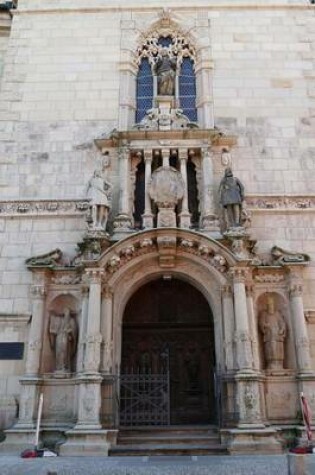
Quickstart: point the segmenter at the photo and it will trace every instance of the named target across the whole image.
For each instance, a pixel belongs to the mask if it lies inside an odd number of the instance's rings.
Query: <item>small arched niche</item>
[[[78,339],[79,332],[78,319],[79,304],[76,298],[70,294],[56,296],[49,304],[47,310],[47,315],[45,327],[42,363],[41,372],[45,374],[51,374],[57,377],[68,377],[76,371],[76,359]]]

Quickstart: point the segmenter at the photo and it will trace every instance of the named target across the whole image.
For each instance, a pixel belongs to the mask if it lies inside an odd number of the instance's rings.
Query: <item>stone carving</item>
[[[274,246],[271,250],[271,254],[275,264],[282,265],[298,263],[304,264],[309,262],[310,261],[310,257],[306,254],[287,251],[277,246]]]
[[[198,126],[195,122],[191,122],[188,117],[184,115],[183,110],[178,108],[174,109],[167,109],[152,108],[147,111],[145,116],[140,123],[136,124],[135,127],[140,130],[149,130],[170,129],[175,130],[193,128],[198,128]]]
[[[293,197],[275,196],[267,196],[263,197],[259,196],[246,196],[246,202],[249,207],[253,209],[301,209],[299,210],[308,209],[315,209],[315,197],[309,196],[297,196]]]
[[[149,194],[150,196],[158,206],[158,227],[176,227],[175,207],[184,195],[184,183],[181,174],[175,168],[168,166],[164,166],[158,168],[152,175],[152,179],[149,188]]]
[[[138,53],[137,64],[139,65],[144,57],[148,59],[154,71],[155,66],[162,56],[162,50],[166,51],[169,58],[176,63],[176,68],[178,69],[183,60],[183,58],[188,57],[194,61],[195,57],[195,51],[189,38],[184,34],[178,31],[175,31],[168,27],[163,33],[159,27],[159,30],[153,31],[148,35],[142,37],[141,44],[138,49]],[[171,38],[171,44],[167,47],[163,47],[159,42],[159,38],[162,36]]]
[[[228,229],[242,226],[241,225],[241,220],[242,204],[244,200],[244,188],[242,184],[238,178],[234,177],[231,168],[227,168],[225,171],[225,175],[221,181],[219,189],[220,202],[225,212],[225,218],[227,230]]]
[[[88,184],[87,192],[87,196],[90,200],[90,228],[94,230],[99,230],[106,231],[106,227],[108,218],[109,211],[111,207],[110,203],[112,186],[106,179],[103,175],[102,171],[98,170],[95,170],[93,175]]]
[[[77,326],[75,318],[75,314],[72,313],[70,308],[66,307],[64,310],[63,315],[59,315],[51,314],[50,318],[49,333],[49,338],[51,349],[53,350],[55,358],[55,376],[61,376],[72,371],[72,362],[76,352],[77,342]]]
[[[279,284],[280,283],[284,282],[285,278],[285,276],[280,274],[259,274],[254,277],[254,280],[259,283]]]
[[[287,332],[286,324],[283,316],[275,307],[274,297],[268,295],[266,309],[260,312],[259,317],[259,327],[263,336],[265,360],[267,369],[283,369],[284,365],[284,343]]]
[[[169,49],[165,46],[160,52],[157,57],[154,67],[154,72],[156,73],[158,80],[158,94],[161,95],[174,96],[175,92],[175,81],[177,66],[177,60],[175,56],[171,56]]]
[[[60,285],[73,285],[78,284],[80,283],[82,279],[80,275],[74,274],[63,274],[63,275],[52,277],[51,281],[53,284]]]
[[[61,264],[62,255],[62,251],[58,249],[57,249],[45,254],[27,259],[26,264],[28,268],[37,267],[54,267]]]
[[[33,215],[52,215],[56,214],[58,215],[63,214],[72,215],[85,213],[89,206],[87,201],[65,200],[52,201],[46,200],[30,200],[28,201],[6,201],[0,202],[0,215],[14,215],[24,214]]]

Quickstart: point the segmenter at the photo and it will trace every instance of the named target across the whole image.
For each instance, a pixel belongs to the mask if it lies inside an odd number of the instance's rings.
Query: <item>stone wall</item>
[[[210,22],[210,36],[201,38],[200,45],[209,45],[207,56],[213,63],[213,89],[207,92],[213,99],[215,125],[227,133],[238,137],[238,145],[231,151],[234,172],[244,183],[247,195],[256,197],[253,202],[252,237],[258,240],[258,251],[265,253],[274,245],[311,254],[313,261],[305,273],[304,303],[307,309],[315,309],[315,297],[312,291],[315,278],[315,206],[311,200],[315,184],[315,78],[314,74],[315,42],[315,11],[306,0],[293,1],[287,0],[259,1],[240,7],[237,1],[221,1],[218,8],[217,2],[201,0],[192,3],[184,0],[169,1],[174,21],[181,25],[193,24],[197,30]],[[45,0],[20,0],[19,11],[14,14],[13,25],[4,67],[0,100],[0,200],[36,200],[84,200],[87,184],[99,155],[92,140],[118,126],[119,118],[121,42],[121,27],[143,24],[143,32],[158,19],[164,5],[162,1],[145,2],[92,0]],[[3,212],[0,222],[1,311],[8,315],[30,313],[29,288],[31,277],[24,264],[26,258],[59,247],[70,260],[85,229],[83,213],[68,212],[62,207],[54,214],[34,212],[19,216],[11,210]],[[118,185],[117,157],[112,157],[111,182]],[[296,205],[280,205],[277,197],[294,196]],[[259,196],[266,201],[273,198],[275,206],[259,205]],[[5,379],[2,386],[7,394],[15,394]],[[20,374],[20,363],[11,368],[13,373]],[[215,179],[218,186],[222,170],[217,169]],[[117,207],[118,193],[114,192],[114,211]],[[0,329],[0,339],[6,338]]]
[[[11,18],[8,12],[0,10],[0,83],[3,71],[4,59],[7,49],[8,42],[10,33],[11,22]],[[1,6],[1,2],[0,2],[0,8]]]

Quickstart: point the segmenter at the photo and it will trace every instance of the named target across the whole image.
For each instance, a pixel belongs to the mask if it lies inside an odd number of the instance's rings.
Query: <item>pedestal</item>
[[[108,456],[109,448],[117,436],[116,431],[108,430],[87,430],[73,429],[65,433],[67,439],[65,443],[60,446],[60,455],[65,456]]]
[[[264,454],[268,455],[275,454],[281,454],[283,451],[281,443],[277,439],[277,431],[270,428],[266,428],[262,429],[234,429],[222,431],[221,436],[223,440],[228,446],[228,450],[231,455],[235,455]]]

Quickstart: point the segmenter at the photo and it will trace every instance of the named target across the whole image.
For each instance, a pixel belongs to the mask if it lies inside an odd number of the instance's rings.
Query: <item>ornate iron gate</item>
[[[168,370],[164,373],[160,374],[141,373],[135,374],[125,374],[121,375],[120,384],[120,426],[145,426],[170,425],[170,401],[169,378]]]

